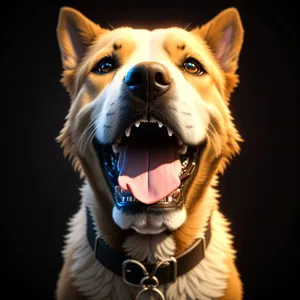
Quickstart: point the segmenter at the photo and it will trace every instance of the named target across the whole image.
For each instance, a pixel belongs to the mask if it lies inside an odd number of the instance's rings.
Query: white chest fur
[[[209,300],[221,297],[226,287],[228,275],[228,270],[224,262],[229,257],[235,255],[231,247],[231,237],[228,233],[228,223],[218,210],[214,210],[211,219],[212,237],[206,251],[205,258],[193,269],[184,275],[177,278],[176,283],[166,284],[158,287],[168,300],[174,299],[192,299]],[[125,284],[120,277],[107,270],[95,259],[94,254],[86,238],[86,216],[83,203],[78,213],[73,217],[70,223],[70,232],[67,239],[64,255],[73,252],[72,257],[74,262],[71,269],[71,275],[74,284],[79,291],[90,299],[97,300],[103,299],[124,300],[134,299],[139,289]],[[151,237],[144,236],[136,234],[128,238],[123,245],[125,252],[131,257],[138,260],[145,260],[152,262],[170,257],[174,254],[175,246],[173,238],[162,234]],[[205,229],[205,225],[199,232],[199,238],[203,235]],[[152,297],[148,294],[144,299],[151,299]]]

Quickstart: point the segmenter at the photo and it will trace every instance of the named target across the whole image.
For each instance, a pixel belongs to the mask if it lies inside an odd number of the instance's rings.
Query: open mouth
[[[118,209],[129,212],[158,211],[161,209],[177,209],[183,207],[187,187],[198,167],[199,157],[202,152],[204,143],[199,147],[188,146],[178,139],[175,133],[159,121],[152,119],[150,122],[146,120],[141,120],[129,126],[113,145],[100,145],[94,138],[94,146],[99,158],[100,163],[108,181],[111,190],[114,196],[115,204]]]

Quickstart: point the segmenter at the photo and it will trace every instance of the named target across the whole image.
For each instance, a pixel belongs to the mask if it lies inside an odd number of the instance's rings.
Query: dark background
[[[233,6],[239,9],[245,30],[245,40],[241,54],[239,71],[241,82],[232,97],[231,107],[237,126],[245,141],[240,155],[234,159],[220,183],[221,199],[221,209],[232,223],[232,229],[235,236],[235,245],[238,250],[237,263],[245,287],[245,299],[272,299],[276,296],[281,299],[290,299],[294,288],[298,285],[297,279],[298,245],[299,234],[296,230],[296,218],[299,213],[298,197],[295,191],[297,187],[297,176],[292,174],[292,170],[297,171],[298,150],[296,128],[298,122],[296,104],[299,98],[298,68],[299,52],[296,27],[298,16],[296,6],[287,1],[205,1],[120,1],[94,1],[28,1],[20,3],[11,0],[6,9],[2,4],[1,31],[1,58],[2,74],[1,78],[2,117],[3,121],[1,147],[4,152],[2,159],[7,168],[3,174],[6,180],[1,198],[1,256],[1,274],[5,277],[4,288],[9,294],[8,299],[29,297],[33,299],[53,299],[56,280],[62,264],[61,251],[67,220],[78,209],[80,180],[64,157],[55,139],[63,125],[69,102],[68,96],[60,83],[61,63],[56,37],[56,27],[59,8],[64,5],[72,6],[103,26],[108,27],[108,22],[115,27],[125,25],[150,28],[173,25],[184,26],[192,22],[191,27],[205,23],[223,9]]]

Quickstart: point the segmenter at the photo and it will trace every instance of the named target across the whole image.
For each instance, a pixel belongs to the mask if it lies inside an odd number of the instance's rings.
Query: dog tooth
[[[119,144],[120,144],[122,139],[122,135],[119,137],[118,138],[116,142]]]
[[[162,122],[158,121],[158,125],[160,129],[163,125]]]
[[[115,191],[116,193],[120,193],[121,190],[119,186],[115,186]]]
[[[124,196],[131,196],[133,195],[129,192],[131,191],[125,191],[127,190],[120,189],[121,194]]]
[[[187,151],[188,146],[184,144],[182,146],[178,148],[178,153],[181,154],[185,154]]]
[[[135,126],[138,127],[140,126],[140,121],[136,121],[138,122],[135,122]]]
[[[132,126],[128,127],[125,131],[126,136],[129,137],[131,132],[131,127]]]
[[[181,140],[178,140],[178,144],[180,147],[183,143]]]
[[[168,202],[171,202],[172,200],[172,196],[168,196],[167,199]]]
[[[180,194],[180,189],[179,188],[171,194],[172,196],[172,200],[175,199],[177,199]]]
[[[167,128],[168,134],[170,137],[173,135],[173,131],[171,129]]]
[[[113,144],[112,147],[113,152],[116,154],[120,153],[119,152],[119,145],[117,144]]]

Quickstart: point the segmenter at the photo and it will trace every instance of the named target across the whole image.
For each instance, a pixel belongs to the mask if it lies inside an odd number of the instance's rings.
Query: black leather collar
[[[95,254],[96,259],[106,268],[118,275],[122,277],[127,284],[135,286],[140,286],[142,281],[146,277],[151,279],[154,275],[156,280],[161,284],[166,284],[176,281],[176,278],[186,273],[192,269],[204,258],[206,249],[210,241],[211,235],[211,227],[210,220],[205,233],[205,238],[197,239],[195,243],[180,255],[155,264],[145,264],[137,261],[125,256],[109,247],[101,238],[97,237],[97,233],[95,229],[94,224],[90,210],[87,207],[87,236],[89,243]]]

